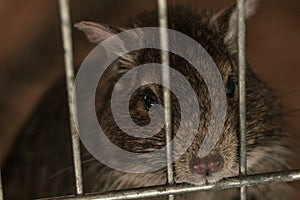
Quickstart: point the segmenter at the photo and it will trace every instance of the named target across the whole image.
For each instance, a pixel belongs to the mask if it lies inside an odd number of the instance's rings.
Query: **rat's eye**
[[[154,93],[150,88],[146,88],[144,91],[144,102],[147,109],[149,110],[153,105],[158,104],[158,99],[156,95]]]
[[[234,96],[235,88],[235,83],[232,76],[229,76],[227,82],[225,90],[226,90],[226,95],[231,98],[235,97]]]

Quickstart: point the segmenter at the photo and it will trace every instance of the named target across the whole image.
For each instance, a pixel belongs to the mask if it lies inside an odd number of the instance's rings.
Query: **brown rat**
[[[238,175],[239,141],[238,114],[238,98],[237,81],[238,77],[236,40],[237,34],[236,24],[237,12],[234,5],[219,12],[204,11],[199,13],[186,8],[178,7],[170,7],[168,13],[168,23],[170,28],[186,34],[201,44],[211,56],[219,69],[225,87],[227,98],[227,114],[222,134],[217,144],[211,153],[203,159],[197,156],[209,123],[210,109],[210,95],[202,77],[187,61],[175,54],[170,54],[170,66],[178,71],[186,77],[196,93],[200,108],[203,112],[197,133],[186,133],[196,135],[192,144],[187,150],[174,164],[176,183],[187,183],[195,185],[202,185],[207,182],[213,183],[227,177]],[[74,193],[74,180],[73,176],[70,141],[66,92],[62,82],[58,82],[51,90],[26,126],[4,168],[4,181],[5,193],[8,198],[31,198],[62,195]],[[265,83],[258,79],[248,66],[246,87],[247,103],[247,153],[248,173],[252,174],[288,169],[286,158],[289,152],[284,143],[286,136],[281,120],[281,109],[277,101],[276,96]],[[147,63],[161,63],[160,51],[152,49],[145,49],[132,52],[116,61],[113,65],[112,70],[107,72],[108,78],[101,83],[96,95],[96,107],[98,119],[105,133],[113,143],[125,150],[133,152],[150,152],[165,146],[164,130],[149,139],[135,138],[124,133],[115,123],[109,102],[110,93],[115,82],[127,71],[139,65]],[[164,184],[166,183],[165,168],[151,173],[134,174],[118,171],[105,166],[90,155],[83,146],[83,166],[84,188],[85,192],[97,192]],[[137,89],[130,101],[129,108],[132,119],[137,124],[143,126],[149,123],[149,109],[156,104],[163,104],[162,86],[150,84]],[[84,32],[91,42],[98,43],[111,36],[122,31],[124,27],[116,28],[91,22],[80,22],[75,26]],[[253,187],[248,189],[250,197],[254,199],[285,199],[284,188],[280,185],[272,185]],[[236,190],[221,192],[205,192],[181,195],[180,199],[205,199],[209,198],[218,199],[218,195],[227,195],[228,199],[238,198]],[[151,26],[158,26],[157,10],[138,17],[129,24],[127,28]],[[173,125],[172,129],[175,135],[181,120],[180,109],[176,96],[172,93],[172,117]],[[246,16],[250,17],[254,13],[256,1],[248,0],[246,4]],[[160,161],[149,157],[149,162],[155,163]],[[107,88],[101,91],[101,84]],[[142,81],[148,77],[138,77]]]

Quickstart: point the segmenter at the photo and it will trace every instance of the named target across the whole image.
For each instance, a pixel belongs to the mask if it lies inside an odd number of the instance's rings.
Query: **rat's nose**
[[[220,171],[222,169],[224,160],[223,161],[222,155],[214,153],[216,154],[211,154],[203,158],[199,158],[195,156],[195,157],[191,159],[190,163],[190,167],[191,171],[204,176],[209,176],[216,172]]]

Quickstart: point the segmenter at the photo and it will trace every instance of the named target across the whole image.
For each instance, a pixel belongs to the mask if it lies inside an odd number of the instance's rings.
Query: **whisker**
[[[282,80],[281,81],[280,85],[277,89],[278,91],[285,90],[285,87],[288,86],[288,80],[289,80],[288,76],[284,76],[287,77]]]
[[[291,90],[286,92],[280,93],[276,96],[279,98],[286,97],[286,96],[297,93],[298,92],[300,92],[300,91],[299,87],[298,89]]]
[[[294,114],[300,111],[300,108],[294,108],[296,109],[283,110],[282,114],[283,112],[283,115],[288,116],[294,116],[291,114]]]
[[[49,177],[48,176],[48,180],[50,180],[64,173],[69,170],[72,171],[73,171],[73,165],[71,165],[63,169]],[[82,165],[97,160],[94,158],[89,159],[84,161],[82,161]]]

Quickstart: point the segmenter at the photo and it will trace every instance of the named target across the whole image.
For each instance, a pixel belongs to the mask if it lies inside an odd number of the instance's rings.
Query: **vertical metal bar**
[[[72,138],[73,157],[75,176],[76,186],[76,190],[77,194],[83,194],[82,173],[81,161],[80,150],[80,145],[79,136],[75,126],[74,119],[72,96],[74,80],[73,61],[72,41],[71,28],[70,15],[69,0],[59,0],[59,6],[61,21],[61,25],[63,41],[64,52],[65,66],[66,79],[68,96],[68,101],[70,113],[70,122]]]
[[[4,200],[3,188],[2,183],[1,169],[0,167],[0,200]]]
[[[247,165],[246,160],[247,162],[246,151],[246,72],[245,49],[245,34],[246,30],[245,21],[245,0],[237,0],[238,20],[237,19],[238,33],[238,54],[239,76],[239,115],[240,137],[240,175],[246,175],[247,173]],[[242,186],[241,188],[240,186],[240,199],[242,200],[246,200],[247,198],[247,190],[246,186]]]
[[[166,151],[167,157],[167,181],[169,185],[175,184],[174,183],[174,177],[172,153],[171,138],[172,140],[172,128],[171,113],[170,90],[166,88],[167,87],[169,87],[170,83],[170,76],[168,68],[166,66],[169,66],[169,52],[167,51],[163,51],[162,49],[161,53],[162,65],[164,65],[165,67],[162,68],[162,73],[163,83],[166,87],[164,87],[163,95],[164,97],[164,111],[165,121],[166,141],[167,147]],[[168,47],[169,43],[169,39],[167,30],[168,26],[167,9],[167,1],[165,0],[158,0],[159,14],[159,25],[161,29],[160,30],[160,44],[162,48],[163,49],[169,48]],[[169,200],[173,200],[174,199],[174,195],[170,195],[168,196]]]

